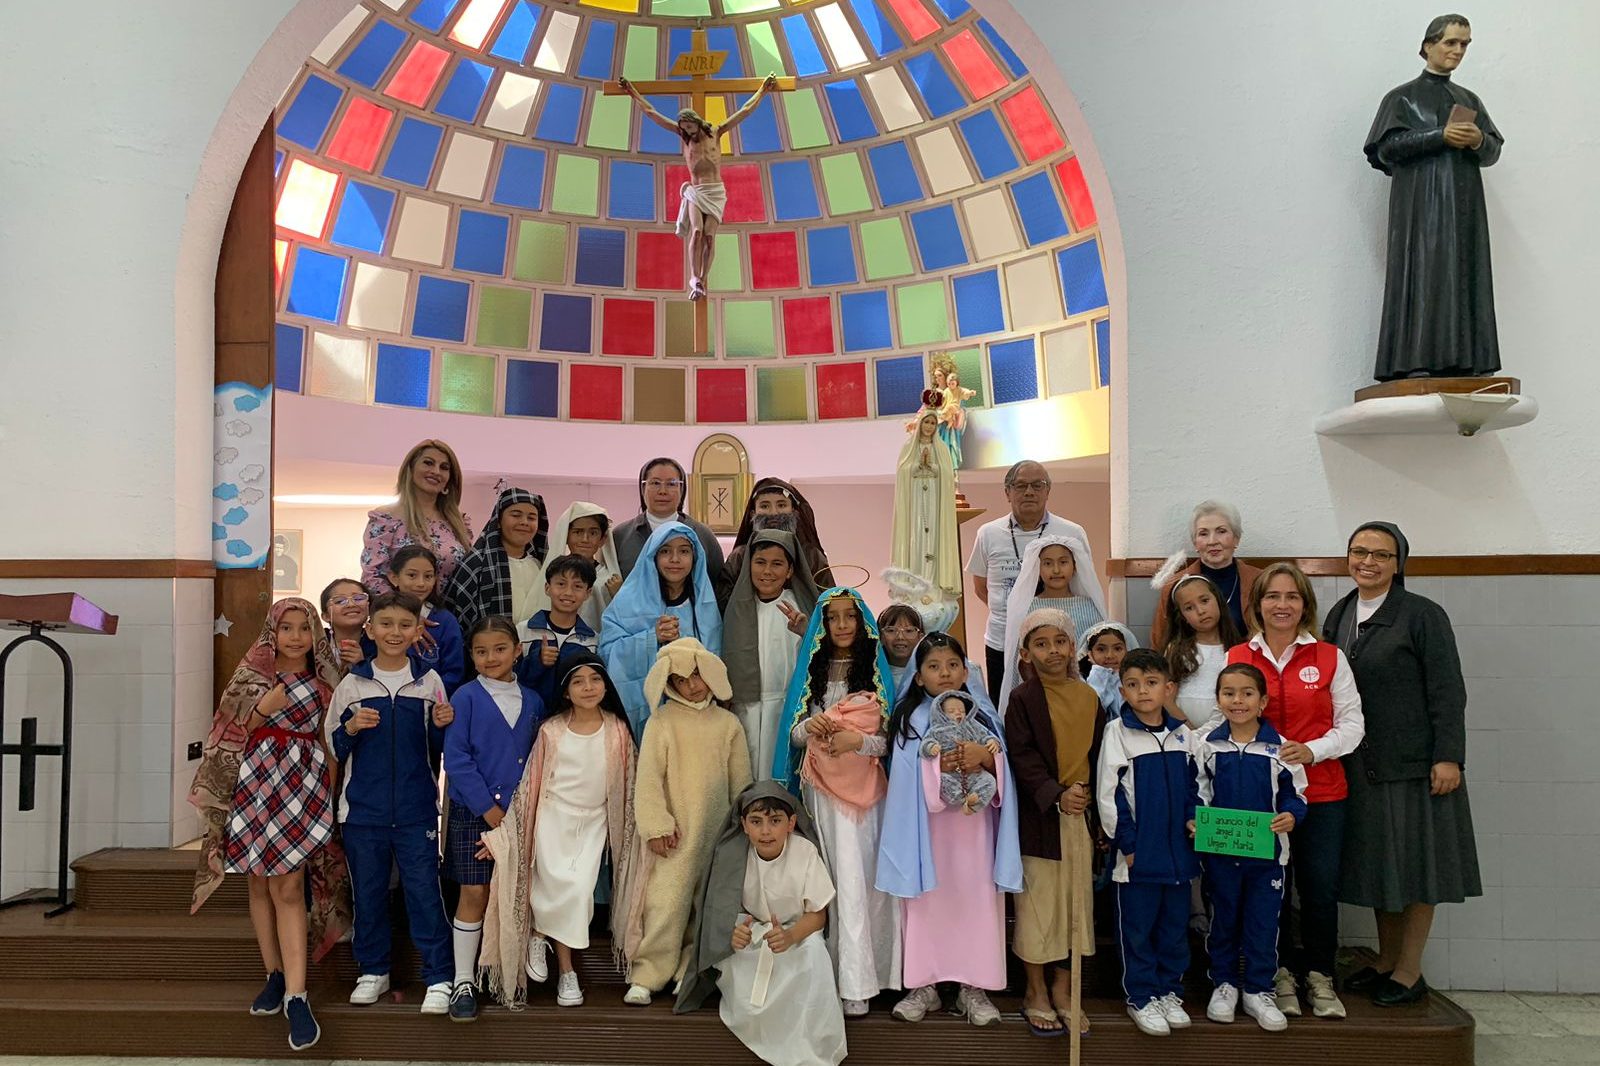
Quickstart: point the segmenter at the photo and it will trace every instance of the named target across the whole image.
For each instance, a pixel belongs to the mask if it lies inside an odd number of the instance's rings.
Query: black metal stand
[[[73,673],[69,655],[61,645],[43,633],[43,624],[32,623],[27,634],[13,641],[0,652],[0,795],[3,795],[3,756],[17,755],[20,759],[19,812],[35,809],[37,764],[38,757],[57,757],[61,759],[56,906],[45,913],[45,918],[53,918],[71,909],[74,904],[68,897]],[[61,739],[60,744],[38,744],[37,739],[37,717],[21,718],[18,743],[5,743],[5,680],[10,657],[19,647],[31,642],[41,643],[53,651],[61,662],[63,673],[63,697]],[[25,892],[0,902],[0,908],[47,899],[38,892]]]

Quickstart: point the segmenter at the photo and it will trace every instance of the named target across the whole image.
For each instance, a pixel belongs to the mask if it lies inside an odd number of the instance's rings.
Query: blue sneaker
[[[265,985],[250,1007],[250,1015],[267,1016],[276,1014],[282,1009],[286,986],[285,978],[282,971],[273,971],[268,975]]]
[[[470,1022],[476,1020],[479,1010],[474,985],[470,982],[460,982],[455,985],[452,991],[449,1004],[449,1016],[452,1021],[461,1022]]]
[[[287,997],[284,1002],[284,1010],[289,1023],[289,1033],[288,1042],[291,1050],[298,1051],[307,1049],[316,1044],[320,1038],[320,1028],[311,1011],[307,994],[301,994]]]

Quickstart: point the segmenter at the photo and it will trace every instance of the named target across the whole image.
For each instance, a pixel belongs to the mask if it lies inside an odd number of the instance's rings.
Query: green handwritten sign
[[[1269,827],[1274,815],[1270,812],[1199,806],[1196,811],[1195,850],[1230,857],[1272,859],[1275,855],[1275,835]]]

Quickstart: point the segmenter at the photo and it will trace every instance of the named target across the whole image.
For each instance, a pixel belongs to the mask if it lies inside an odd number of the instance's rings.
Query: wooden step
[[[562,1062],[575,1064],[752,1065],[757,1062],[722,1025],[714,1007],[675,1017],[665,996],[646,1009],[624,1006],[614,990],[592,989],[583,1008],[557,1008],[550,988],[540,989],[522,1013],[490,1007],[470,1026],[417,1015],[422,989],[413,985],[373,1007],[350,1007],[347,986],[320,984],[312,987],[312,1001],[324,1033],[314,1055],[321,1059]],[[0,1028],[9,1054],[179,1056],[225,1047],[231,1057],[291,1058],[282,1017],[252,1018],[245,1013],[259,981],[116,981],[0,980]],[[1218,1062],[1292,1061],[1355,1065],[1459,1066],[1473,1062],[1473,1019],[1444,996],[1433,995],[1423,1004],[1383,1012],[1352,997],[1347,1021],[1292,1020],[1286,1033],[1266,1034],[1245,1019],[1225,1027],[1206,1022],[1197,1007],[1194,1026],[1162,1040],[1138,1035],[1119,1001],[1092,998],[1084,1003],[1094,1029],[1084,1046],[1085,1062],[1160,1062],[1169,1066],[1213,1066]],[[995,997],[1006,1016],[1000,1025],[982,1031],[948,1015],[935,1015],[914,1026],[894,1021],[880,1003],[867,1018],[847,1023],[850,1064],[962,1066],[981,1060],[1028,1066],[1060,1066],[1067,1056],[1067,1040],[1034,1038],[1017,1016],[1014,997]]]
[[[105,848],[81,857],[71,864],[74,875],[74,899],[79,910],[91,911],[189,913],[199,854],[197,850]],[[248,905],[245,877],[227,877],[205,904],[205,912],[229,911],[246,912]]]

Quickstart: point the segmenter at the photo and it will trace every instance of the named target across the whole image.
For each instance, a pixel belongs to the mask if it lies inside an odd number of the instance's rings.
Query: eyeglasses
[[[676,489],[681,489],[685,483],[681,480],[676,479],[666,480],[660,480],[652,479],[644,482],[645,487],[651,490]]]
[[[1349,549],[1348,557],[1359,562],[1370,559],[1379,563],[1386,563],[1394,560],[1398,557],[1395,552],[1384,550],[1371,550],[1359,547]]]
[[[916,626],[908,625],[894,625],[881,628],[882,632],[887,635],[905,636],[921,634],[924,631]]]
[[[1051,484],[1050,480],[1042,480],[1022,481],[1015,481],[1011,483],[1010,488],[1019,491],[1028,491],[1041,492],[1047,490]]]
[[[369,601],[369,597],[365,594],[356,594],[354,595],[334,598],[330,600],[330,604],[337,607],[343,607],[355,605],[366,605]]]

